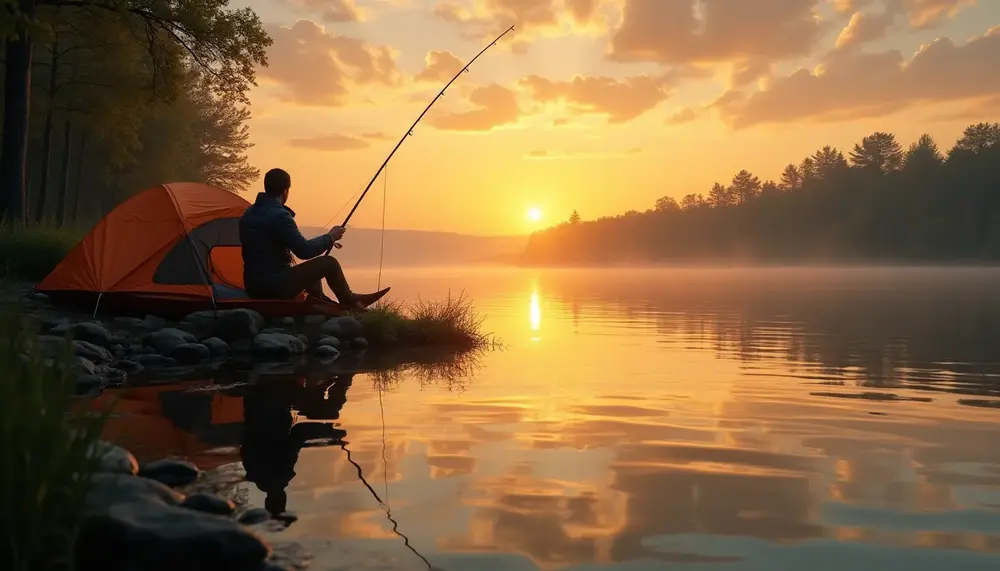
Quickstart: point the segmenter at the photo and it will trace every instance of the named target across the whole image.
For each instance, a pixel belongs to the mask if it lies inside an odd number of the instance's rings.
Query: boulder
[[[295,326],[296,322],[295,317],[284,317],[279,320],[280,325],[288,327]]]
[[[127,375],[134,376],[141,374],[145,369],[143,365],[135,360],[126,359],[122,359],[111,364],[111,367],[125,372]]]
[[[229,342],[239,339],[249,339],[259,333],[265,322],[263,316],[257,312],[249,309],[238,308],[229,310],[215,311],[202,311],[189,314],[184,318],[184,322],[195,324],[200,331],[207,335],[215,336]]]
[[[305,316],[302,322],[306,325],[314,326],[321,325],[327,321],[327,316],[319,314]]]
[[[335,348],[339,348],[342,344],[341,340],[335,337],[329,336],[324,336],[319,338],[316,342],[316,346],[330,346]]]
[[[194,464],[185,461],[168,458],[154,461],[142,466],[138,473],[140,476],[155,480],[165,485],[172,487],[186,486],[196,481],[200,473],[198,469]]]
[[[172,348],[166,355],[174,359],[179,363],[186,364],[198,363],[209,359],[211,355],[210,349],[206,345],[199,343],[185,343]]]
[[[149,324],[146,320],[133,317],[123,316],[115,317],[111,322],[112,326],[116,328],[126,329],[143,330],[149,328]]]
[[[114,360],[114,357],[108,349],[90,342],[81,340],[73,340],[74,354],[90,360],[97,364],[102,364],[109,363]]]
[[[200,342],[207,347],[213,356],[221,356],[225,355],[229,352],[230,348],[228,343],[218,337],[208,337]]]
[[[134,355],[132,360],[138,363],[145,368],[150,369],[168,367],[177,365],[177,361],[173,358],[153,353],[143,353],[141,354]]]
[[[235,510],[235,505],[230,501],[212,494],[202,493],[198,493],[187,496],[180,506],[190,509],[206,513],[227,516],[231,516]]]
[[[267,521],[271,518],[271,514],[266,509],[257,507],[258,508],[251,508],[244,511],[238,516],[238,522],[245,525],[255,525]]]
[[[352,347],[363,349],[368,348],[369,344],[368,340],[364,337],[359,336],[352,339],[351,342]]]
[[[314,350],[315,357],[324,360],[331,360],[340,356],[340,351],[335,347],[328,345],[319,345]]]
[[[356,319],[352,317],[333,317],[326,321],[322,326],[322,330],[324,334],[342,339],[350,339],[361,334],[362,330],[362,324]]]
[[[69,326],[68,331],[72,334],[74,339],[89,342],[102,347],[108,347],[111,343],[112,336],[106,327],[99,323],[93,322],[81,322]]]
[[[125,474],[131,476],[135,475],[138,471],[138,463],[136,459],[129,451],[105,441],[98,441],[90,448],[90,456],[100,456],[98,472],[112,474]]]
[[[197,340],[195,336],[190,333],[177,328],[163,328],[148,335],[145,340],[145,344],[153,348],[160,354],[166,354],[178,346],[188,343],[195,343]]]
[[[256,357],[268,359],[286,359],[294,355],[298,355],[306,352],[308,345],[297,337],[292,335],[281,333],[261,333],[254,337],[251,346],[251,353]]]

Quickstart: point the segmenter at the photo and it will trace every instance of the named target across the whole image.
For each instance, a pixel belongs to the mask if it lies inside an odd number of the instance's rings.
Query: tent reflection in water
[[[245,292],[238,219],[251,204],[239,195],[214,186],[197,183],[169,183],[150,188],[131,197],[106,215],[36,287],[35,291],[47,294],[55,302],[73,303],[93,309],[94,313],[101,307],[164,316],[178,316],[199,310],[249,308],[268,316],[286,316],[310,314],[340,315],[343,311],[339,305],[310,297],[303,293],[293,300],[270,300],[250,299]]]

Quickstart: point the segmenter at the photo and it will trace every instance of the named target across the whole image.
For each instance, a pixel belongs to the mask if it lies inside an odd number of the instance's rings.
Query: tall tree
[[[574,209],[571,214],[568,220],[569,224],[578,224],[581,222],[581,218],[577,211],[577,210]]]
[[[805,157],[801,162],[798,169],[800,176],[800,186],[817,179],[818,173],[814,159],[811,157]]]
[[[843,153],[834,147],[827,145],[815,153],[812,157],[815,166],[817,178],[824,180],[831,180],[848,170],[849,165]]]
[[[713,185],[709,193],[707,200],[710,205],[715,208],[727,206],[734,203],[733,196],[730,189],[720,183],[716,182]]]
[[[745,203],[749,202],[758,196],[761,191],[761,184],[760,179],[744,169],[738,172],[734,177],[730,186],[731,192],[737,203]]]
[[[904,155],[903,164],[903,169],[909,172],[924,174],[929,172],[943,164],[944,158],[940,152],[936,143],[929,134],[923,134],[916,142],[912,143]]]
[[[772,196],[780,194],[781,190],[780,186],[776,182],[772,180],[768,180],[761,185],[761,189],[760,196]]]
[[[861,142],[855,145],[851,154],[851,162],[855,167],[868,170],[885,173],[897,170],[902,166],[903,152],[900,145],[892,134],[883,132],[876,132],[863,138]]]
[[[784,169],[781,174],[780,183],[781,187],[786,190],[794,190],[800,188],[802,183],[802,176],[797,166],[790,163]]]
[[[672,212],[680,210],[680,206],[674,198],[669,196],[663,196],[656,200],[654,209],[659,212]]]
[[[962,151],[977,154],[981,153],[1000,144],[1000,123],[991,123],[981,122],[970,126],[964,130],[963,135],[953,147],[953,151]]]
[[[680,205],[683,210],[689,210],[704,206],[708,203],[701,194],[695,193],[689,193],[682,198]]]
[[[161,77],[162,63],[170,63],[176,47],[183,48],[192,62],[212,75],[214,90],[222,97],[230,97],[246,102],[246,91],[255,83],[255,66],[267,64],[266,49],[273,43],[264,30],[259,18],[250,8],[226,9],[226,0],[174,0],[168,3],[151,3],[146,0],[37,0],[37,7],[106,11],[123,19],[147,40],[148,53],[154,64],[151,82],[155,84]],[[5,75],[5,102],[2,128],[3,134],[0,162],[0,218],[22,220],[24,215],[25,178],[32,55],[32,38],[23,27],[17,28],[18,38],[7,43]],[[36,0],[20,0],[21,11],[30,19],[35,19]]]

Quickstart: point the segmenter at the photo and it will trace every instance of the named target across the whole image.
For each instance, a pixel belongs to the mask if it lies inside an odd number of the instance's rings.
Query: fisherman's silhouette
[[[295,475],[294,469],[300,450],[312,441],[319,441],[323,444],[338,444],[347,433],[322,420],[334,420],[339,418],[341,409],[346,401],[346,393],[353,380],[353,373],[335,376],[317,386],[305,387],[300,376],[276,375],[261,379],[247,387],[243,397],[244,419],[240,453],[248,481],[253,482],[265,495],[265,510],[278,517],[286,511],[287,501],[286,489]],[[293,407],[310,420],[295,423],[292,414]]]

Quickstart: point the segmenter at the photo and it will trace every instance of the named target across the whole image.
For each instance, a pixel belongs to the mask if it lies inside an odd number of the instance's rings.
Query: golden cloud
[[[289,145],[296,148],[312,150],[332,152],[364,149],[370,146],[367,141],[358,138],[332,133],[333,134],[302,138],[295,138],[288,141]]]

